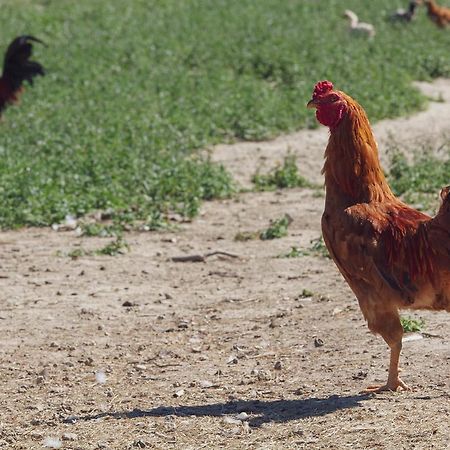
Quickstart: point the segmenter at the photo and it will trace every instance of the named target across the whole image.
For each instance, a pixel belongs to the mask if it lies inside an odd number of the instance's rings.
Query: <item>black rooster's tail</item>
[[[42,41],[30,35],[23,35],[14,39],[9,46],[5,54],[2,77],[0,79],[0,113],[4,110],[7,105],[16,102],[22,89],[23,82],[27,80],[32,86],[34,77],[38,75],[44,76],[45,72],[43,67],[40,63],[30,60],[33,46],[32,41],[42,43]]]

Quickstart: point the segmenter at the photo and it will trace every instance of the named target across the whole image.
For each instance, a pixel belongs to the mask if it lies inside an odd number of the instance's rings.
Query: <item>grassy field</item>
[[[435,212],[439,202],[436,195],[441,188],[449,184],[450,180],[449,176],[450,172],[450,147],[447,145],[439,149],[441,154],[437,156],[437,152],[427,147],[420,150],[418,149],[412,162],[408,162],[405,156],[400,151],[394,151],[391,156],[391,163],[389,177],[389,181],[395,194],[401,196],[407,202],[414,205],[420,210],[424,210],[432,214]]]
[[[3,48],[17,34],[34,34],[47,42],[50,46],[36,48],[35,57],[47,67],[48,75],[27,91],[20,106],[7,110],[1,128],[0,151],[0,226],[4,228],[26,225],[46,225],[63,220],[66,215],[79,216],[96,209],[111,209],[119,221],[141,219],[151,227],[158,226],[170,210],[189,216],[195,215],[202,199],[226,196],[233,190],[232,181],[223,169],[196,155],[195,150],[220,141],[267,138],[278,133],[315,125],[313,116],[304,107],[316,80],[328,78],[360,100],[373,120],[401,115],[422,108],[425,100],[411,85],[410,81],[450,75],[449,53],[450,33],[437,29],[420,9],[416,22],[408,26],[391,24],[386,18],[397,5],[388,0],[361,2],[357,0],[288,0],[168,0],[26,1],[0,1],[3,19],[0,38]],[[373,23],[378,31],[374,41],[349,36],[342,13],[347,7],[355,10],[362,20]]]

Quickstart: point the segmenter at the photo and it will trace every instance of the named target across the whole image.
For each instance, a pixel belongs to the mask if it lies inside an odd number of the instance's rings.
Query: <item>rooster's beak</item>
[[[312,99],[306,104],[308,105],[306,105],[308,109],[317,108],[317,104],[315,100],[313,99]]]

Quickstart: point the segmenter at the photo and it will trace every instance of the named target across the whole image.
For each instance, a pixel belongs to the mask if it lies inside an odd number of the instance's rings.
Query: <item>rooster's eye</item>
[[[330,97],[329,101],[331,102],[335,102],[339,100],[339,96],[335,94],[332,94]]]

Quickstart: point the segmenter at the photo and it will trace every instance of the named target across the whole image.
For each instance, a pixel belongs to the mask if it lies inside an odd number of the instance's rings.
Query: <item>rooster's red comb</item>
[[[323,80],[325,81],[321,81],[316,84],[313,93],[313,99],[322,96],[332,90],[333,90],[333,83],[327,80]]]

